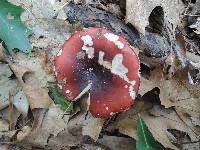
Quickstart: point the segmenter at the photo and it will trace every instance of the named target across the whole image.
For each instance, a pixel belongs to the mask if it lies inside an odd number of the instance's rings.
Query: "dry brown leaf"
[[[22,130],[18,132],[17,135],[17,141],[20,142],[21,141],[29,135],[31,131],[31,128],[29,126],[25,126],[21,129]]]
[[[104,121],[103,119],[95,118],[90,114],[89,114],[86,119],[88,120],[84,121],[83,122],[82,134],[84,135],[88,135],[93,139],[96,141],[98,138],[103,126]]]
[[[8,107],[0,111],[0,117],[7,121],[8,121],[9,125],[9,130],[13,130],[16,125],[16,124],[21,113],[18,111],[17,110],[15,107],[11,106],[12,107]]]
[[[8,0],[11,2],[16,5],[19,5],[25,8],[29,13],[29,18],[31,19],[35,19],[34,17],[42,18],[46,17],[44,18],[53,18],[51,17],[55,16],[56,12],[55,12],[53,7],[51,1],[46,1],[48,0],[42,1],[37,1],[33,0],[35,1],[19,0]]]
[[[198,117],[191,117],[192,122],[195,126],[199,126],[200,128],[200,118]]]
[[[136,121],[138,112],[141,114],[145,122],[149,128],[155,139],[161,143],[164,147],[174,149],[179,149],[174,145],[173,145],[168,137],[167,130],[168,129],[175,129],[182,132],[186,132],[190,137],[192,141],[196,141],[199,139],[197,138],[199,134],[194,133],[187,125],[183,123],[183,122],[176,113],[173,109],[167,109],[167,110],[159,106],[158,108],[154,108],[154,113],[152,113],[152,104],[145,103],[141,102],[136,102],[133,108],[128,111],[121,114],[119,116],[112,126],[110,126],[108,130],[119,129],[119,133],[120,132],[136,139],[137,138],[136,133]],[[156,113],[157,114],[156,116],[152,115]]]
[[[9,145],[1,145],[0,143],[0,149],[3,150],[8,150],[9,149]]]
[[[135,149],[136,145],[135,140],[134,140],[131,138],[124,137],[110,136],[105,135],[97,141],[99,143],[111,149],[112,150],[136,150],[136,147]]]
[[[76,106],[75,109],[75,111],[71,115],[70,119],[67,123],[67,127],[65,130],[58,134],[58,135],[59,136],[50,138],[48,143],[48,147],[57,147],[62,148],[68,146],[76,146],[80,145],[85,146],[81,144],[83,144],[84,138],[85,137],[89,136],[90,137],[94,140],[96,141],[98,138],[102,128],[105,120],[97,118],[92,117],[92,116],[89,112],[87,115],[88,107],[88,98],[90,97],[84,97],[80,99],[80,107]]]
[[[181,0],[161,0],[163,1],[157,0],[127,0],[126,3],[126,22],[128,22],[132,24],[138,31],[144,34],[145,32],[145,27],[149,24],[148,19],[153,9],[158,6],[161,6],[163,9],[165,21],[168,21],[173,24],[173,25],[175,29],[180,20],[180,15],[184,10],[184,6]]]
[[[196,133],[199,134],[200,132],[200,126],[199,126],[195,123],[199,122],[200,122],[200,118],[192,117],[188,115],[185,111],[178,110],[176,111],[182,121]],[[193,118],[194,119],[195,119],[196,122],[194,122]]]
[[[177,129],[178,131],[185,132],[189,135],[192,141],[198,141],[197,137],[200,133],[200,128],[193,123],[192,122],[192,116],[199,120],[200,112],[199,108],[200,106],[199,100],[200,94],[200,85],[191,85],[188,79],[188,75],[187,70],[180,68],[178,62],[171,54],[166,60],[161,63],[154,64],[150,64],[150,76],[148,79],[141,77],[141,85],[139,93],[143,95],[150,91],[156,87],[160,89],[159,99],[160,97],[161,104],[167,108],[174,106],[175,110],[173,114],[168,112],[162,112],[166,109],[155,109],[155,104],[152,110],[147,112],[156,117],[160,117],[160,114],[163,113],[163,118],[158,121],[147,115],[143,113],[145,122],[147,123],[149,127],[153,129],[154,126],[159,127],[160,125],[160,131],[158,128],[154,131],[151,130],[156,139],[162,144],[169,147],[173,148],[174,147],[170,141],[178,142],[178,140],[170,133],[166,131],[166,135],[162,134],[158,137],[161,132],[165,129],[169,128],[170,129]],[[197,144],[193,144],[194,149],[199,146],[197,142]],[[178,125],[181,121],[183,126]],[[187,144],[184,144],[183,147],[187,146]],[[164,62],[165,62],[165,68],[163,66]],[[168,66],[168,71],[165,70]],[[146,98],[147,101],[151,99]],[[195,63],[196,61],[199,59],[195,59]],[[172,122],[173,119],[176,122]]]
[[[24,132],[27,136],[22,135],[22,133],[20,133],[20,137],[22,137],[25,139],[20,138],[20,139],[23,143],[30,144],[35,146],[44,147],[47,145],[48,140],[52,135],[52,137],[56,137],[59,133],[65,130],[66,126],[66,122],[64,121],[68,121],[63,119],[62,120],[63,114],[63,113],[59,106],[57,105],[52,105],[49,109],[45,116],[43,121],[41,125],[41,127],[36,128],[29,134],[26,133],[28,132]],[[28,129],[27,131],[29,131]]]
[[[17,132],[17,130],[13,130],[13,131],[4,132],[0,132],[0,138],[1,140],[4,136],[5,139],[5,137],[11,139],[14,137]]]
[[[0,119],[0,132],[10,131],[9,130],[9,123],[2,119]]]
[[[81,145],[82,139],[82,137],[80,136],[75,135],[71,133],[66,129],[65,130],[61,132],[55,137],[53,137],[49,138],[49,141],[47,147],[49,147],[53,149],[59,149],[68,147],[73,146],[77,146]]]
[[[48,89],[46,88],[47,82],[48,81],[53,81],[54,79],[53,75],[48,73],[45,69],[46,69],[45,63],[43,58],[39,55],[34,54],[26,55],[21,53],[17,53],[14,57],[15,57],[15,61],[13,63],[9,63],[9,64],[17,77],[18,80],[23,89],[24,93],[28,99],[31,109],[38,108],[47,108],[51,105],[52,101],[49,96],[48,93]]]
[[[25,11],[22,15],[21,18],[24,23],[30,28],[34,34],[30,37],[30,42],[33,47],[40,48],[48,51],[52,51],[54,48],[58,48],[61,47],[64,42],[70,35],[69,31],[71,27],[71,25],[66,21],[66,15],[63,11],[62,8],[66,5],[67,5],[70,0],[54,1],[55,0],[45,1],[40,1],[14,0],[9,0],[16,5],[19,5],[25,9]],[[60,19],[53,19],[53,18],[58,15]]]
[[[23,92],[23,91],[20,90],[13,98],[13,104],[17,110],[21,113],[22,113],[22,114],[24,117],[27,116],[29,107],[29,104],[27,99]]]
[[[4,63],[0,62],[0,110],[8,106],[9,104],[9,93],[13,95],[14,96],[20,89],[18,82],[16,79],[12,79],[11,76],[13,74],[9,67],[9,65]]]
[[[75,116],[71,118],[69,122],[68,123],[68,128],[69,132],[70,132],[76,135],[83,136],[88,136],[95,140],[95,141],[97,140],[102,129],[103,125],[105,121],[105,119],[95,118],[92,116],[90,112],[87,112],[89,107],[89,98],[91,97],[82,97],[80,101],[80,105],[81,111],[79,113],[75,114]]]
[[[96,144],[83,144],[80,149],[79,147],[77,150],[108,150],[106,148],[99,146]]]
[[[200,89],[198,85],[195,86],[190,84],[188,80],[187,74],[184,70],[182,71],[180,70],[175,72],[175,74],[172,78],[168,78],[168,74],[167,76],[163,71],[163,67],[160,65],[155,68],[151,71],[151,75],[149,79],[141,78],[141,83],[140,92],[138,92],[142,95],[156,87],[160,88],[160,93],[159,97],[160,97],[161,104],[167,108],[173,106],[174,106],[178,109],[184,109],[184,111],[193,116],[194,115],[200,115],[200,111],[199,109],[200,105],[199,101],[200,93]]]

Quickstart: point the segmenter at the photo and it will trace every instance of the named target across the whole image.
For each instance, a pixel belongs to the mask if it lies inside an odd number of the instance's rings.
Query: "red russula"
[[[90,96],[90,110],[93,116],[98,117],[105,118],[109,117],[118,112],[124,111],[130,108],[138,92],[140,80],[139,71],[139,62],[138,58],[133,49],[125,39],[121,36],[115,35],[110,31],[104,28],[88,28],[81,31],[75,32],[69,40],[65,42],[61,50],[57,56],[55,60],[55,65],[56,79],[58,83],[62,83],[59,86],[65,96],[69,99],[73,101],[79,99],[84,92],[89,90]],[[63,84],[62,80],[67,82]]]

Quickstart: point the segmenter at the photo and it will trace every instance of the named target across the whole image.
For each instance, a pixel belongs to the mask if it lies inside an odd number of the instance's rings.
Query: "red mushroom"
[[[82,31],[75,32],[69,40],[65,42],[62,48],[56,58],[55,63],[56,79],[60,84],[62,80],[67,82],[59,85],[59,86],[63,93],[69,100],[74,101],[81,97],[85,92],[89,91],[90,95],[90,111],[94,117],[107,118],[118,112],[124,111],[130,108],[138,92],[140,80],[139,69],[139,62],[138,58],[133,49],[125,39],[121,36],[115,35],[110,31],[104,28],[91,28],[93,27],[85,29]]]

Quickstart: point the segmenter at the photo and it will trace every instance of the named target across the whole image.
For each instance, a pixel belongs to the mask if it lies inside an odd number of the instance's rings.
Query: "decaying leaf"
[[[0,118],[2,118],[2,119],[7,121],[9,125],[9,130],[14,130],[19,117],[21,114],[13,105],[11,102],[9,105],[10,106],[6,108],[2,110],[1,110],[0,114]]]
[[[145,32],[145,26],[146,28],[149,24],[149,17],[153,9],[155,9],[159,7],[163,10],[164,14],[165,21],[168,21],[173,24],[174,28],[179,24],[180,20],[180,16],[181,14],[184,10],[184,6],[182,2],[183,1],[175,0],[161,0],[163,1],[157,0],[127,0],[126,3],[126,22],[132,23],[131,24],[135,27],[136,27],[138,31],[144,34]]]
[[[9,139],[13,138],[13,135],[14,137],[16,133],[17,131],[18,130],[14,130],[12,131],[4,132],[0,132],[0,139],[5,138],[9,138]]]
[[[31,128],[29,126],[25,126],[21,129],[22,130],[18,132],[17,135],[17,141],[19,142],[26,138],[30,133],[31,132]]]
[[[0,132],[4,132],[9,131],[9,124],[10,123],[6,122],[6,120],[0,119]]]
[[[64,148],[68,148],[72,146],[76,146],[81,145],[82,141],[82,137],[75,135],[72,133],[70,133],[67,129],[61,132],[55,137],[53,137],[49,138],[49,141],[47,147],[49,147],[53,149]]]
[[[18,5],[22,7],[26,10],[21,17],[23,21],[28,27],[32,29],[33,33],[34,34],[30,37],[30,41],[34,49],[34,51],[39,51],[43,50],[48,54],[49,60],[53,64],[54,56],[56,56],[65,40],[68,39],[71,34],[70,32],[71,28],[71,26],[67,21],[59,19],[54,19],[55,16],[57,16],[65,5],[67,5],[69,0],[55,1],[56,2],[52,5],[52,1],[40,1],[14,0],[10,0],[13,4]]]
[[[33,0],[35,1],[19,0],[8,0],[11,2],[16,5],[23,7],[29,12],[29,16],[28,17],[32,19],[35,19],[36,15],[39,18],[51,18],[57,13],[54,10],[52,5],[50,1],[47,0],[43,1],[37,1]],[[47,9],[44,9],[45,8]]]
[[[25,116],[27,116],[29,107],[29,104],[27,99],[23,92],[24,91],[19,91],[13,98],[13,104],[19,112],[20,112]]]
[[[200,89],[198,85],[191,85],[188,80],[188,76],[187,71],[182,70],[174,71],[179,68],[177,68],[171,73],[175,74],[170,79],[168,76],[163,70],[163,69],[162,65],[154,66],[154,69],[151,70],[149,79],[142,78],[141,82],[140,93],[142,95],[156,87],[160,88],[160,96],[159,94],[160,100],[162,105],[168,108],[169,107],[174,106],[178,109],[184,109],[184,111],[190,114],[194,114],[195,112],[198,116],[200,113],[199,109],[200,105],[198,102],[199,100],[199,89]]]
[[[0,62],[0,110],[8,106],[9,102],[9,93],[13,95],[14,96],[20,89],[19,84],[17,80],[12,78],[12,74],[13,74],[9,67],[9,65],[4,63]]]
[[[22,135],[19,136],[24,138],[22,139],[21,137],[20,140],[24,143],[29,144],[41,147],[45,147],[47,144],[48,140],[51,136],[56,137],[60,132],[64,131],[66,127],[66,123],[67,119],[66,120],[62,119],[63,113],[61,109],[60,109],[58,105],[52,105],[47,112],[45,116],[43,121],[42,122],[41,126],[36,128],[29,133],[31,134],[26,134],[26,132],[23,133],[27,135],[25,136],[24,137],[21,132],[20,134]]]
[[[122,133],[129,136],[134,138],[135,139],[137,138],[136,129],[136,123],[137,115],[139,112],[147,125],[154,138],[161,143],[164,147],[174,149],[179,149],[174,145],[173,145],[168,137],[167,133],[166,133],[168,129],[175,129],[182,132],[186,132],[188,134],[192,141],[194,141],[198,140],[198,136],[199,134],[195,132],[181,120],[174,110],[170,108],[171,109],[166,109],[160,106],[159,107],[155,109],[152,105],[151,103],[145,102],[136,102],[133,108],[128,111],[121,114],[119,116],[115,122],[108,129],[111,131],[115,129],[117,129]],[[152,109],[154,109],[154,113],[152,111]],[[153,115],[153,114],[157,114],[155,115],[157,116]]]
[[[48,90],[46,86],[48,80],[54,81],[53,80],[53,75],[48,73],[48,72],[46,68],[44,58],[40,55],[32,54],[28,55],[28,56],[21,53],[17,53],[15,56],[15,60],[12,64],[11,62],[10,65],[18,80],[23,89],[24,93],[28,99],[31,109],[38,108],[47,108],[51,105],[52,101],[48,94]]]
[[[113,150],[136,150],[135,147],[136,147],[135,144],[135,140],[134,140],[131,138],[124,137],[110,136],[104,135],[102,138],[98,139],[97,143],[99,143]]]
[[[96,118],[95,118],[90,114],[92,113],[87,112],[88,110],[88,104],[89,106],[88,99],[90,97],[83,97],[81,100],[80,105],[81,111],[76,114],[75,117],[73,117],[69,120],[68,125],[68,129],[70,132],[80,136],[88,136],[95,140],[95,142],[98,138],[102,128],[105,121],[104,119]]]
[[[70,115],[65,114],[62,110],[61,110],[59,105],[52,105],[47,112],[42,122],[40,127],[34,128],[30,133],[29,130],[23,130],[27,132],[19,132],[20,133],[18,136],[20,141],[24,144],[32,145],[41,147],[54,148],[52,149],[59,148],[64,148],[72,146],[76,146],[82,144],[83,139],[84,135],[88,135],[93,138],[97,139],[101,130],[103,124],[103,120],[95,118],[94,118],[90,115],[89,119],[85,120],[85,113],[81,113],[77,116],[76,116],[72,118],[74,119],[69,121]]]

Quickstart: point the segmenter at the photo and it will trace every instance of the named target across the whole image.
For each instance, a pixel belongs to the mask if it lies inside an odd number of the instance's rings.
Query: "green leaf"
[[[20,16],[24,10],[24,9],[18,6],[16,6],[10,3],[6,0],[0,0],[0,39],[2,39],[5,43],[7,47],[10,52],[14,49],[16,48],[26,53],[30,53],[32,49],[28,39],[28,36],[32,33],[31,30],[26,27],[21,21]]]
[[[50,88],[49,86],[50,90],[50,95],[53,100],[54,100],[55,104],[59,104],[61,105],[61,109],[66,112],[73,110],[73,102],[68,101],[62,93],[57,85],[51,82],[49,82]]]
[[[148,128],[144,121],[138,113],[137,124],[137,133],[138,139],[136,143],[136,149],[139,150],[161,150],[163,149],[159,143],[155,140]]]

